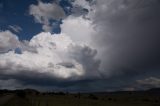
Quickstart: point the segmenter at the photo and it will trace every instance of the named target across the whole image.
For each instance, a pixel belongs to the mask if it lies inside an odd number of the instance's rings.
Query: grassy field
[[[37,94],[28,94],[7,93],[9,94],[4,94],[0,96],[0,106],[160,106],[160,95],[156,94],[152,95],[153,94],[148,94],[130,93],[124,93],[98,94],[94,93],[96,94],[48,94],[50,93],[42,94],[43,93]]]

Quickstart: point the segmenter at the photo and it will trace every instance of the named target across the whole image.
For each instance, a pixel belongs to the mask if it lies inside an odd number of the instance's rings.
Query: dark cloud
[[[88,12],[89,10],[80,6],[73,6],[73,9],[72,7],[71,11],[74,16],[82,16],[80,15],[86,16],[84,15],[88,14]]]
[[[9,88],[15,89],[18,88],[26,88],[30,87],[41,90],[50,90],[55,88],[55,90],[60,90],[79,91],[87,91],[90,87],[94,86],[95,83],[91,84],[89,83],[97,81],[95,79],[90,80],[85,79],[81,80],[74,80],[70,79],[64,80],[66,79],[56,78],[54,77],[48,73],[41,73],[36,71],[28,71],[28,69],[24,69],[16,73],[7,73],[4,71],[9,70],[9,66],[7,70],[7,68],[3,69],[1,67],[0,80],[1,81],[5,81],[6,83],[2,84],[1,84],[0,88],[2,85],[3,89],[4,87]],[[10,85],[6,86],[7,81],[12,83],[11,85],[10,83],[8,84]],[[93,88],[94,91],[97,88]],[[14,87],[12,84],[14,83]],[[12,85],[13,87],[9,87]]]
[[[112,74],[119,73],[130,73],[132,76],[132,70],[134,74],[135,73],[139,73],[139,71],[146,72],[151,69],[155,68],[159,68],[160,60],[160,46],[159,48],[160,42],[160,36],[159,38],[160,32],[159,28],[160,26],[160,4],[158,0],[147,0],[149,1],[141,0],[142,1],[136,0],[133,1],[129,0],[110,0],[104,1],[106,0],[100,0],[102,1],[97,1],[95,16],[93,19],[98,31],[98,37],[96,36],[94,41],[98,44],[100,48],[104,48],[104,49],[101,56],[100,55],[102,61],[103,59],[102,65],[103,69],[107,70],[111,72]],[[107,75],[109,73],[106,71]]]
[[[77,62],[81,63],[84,69],[85,70],[86,70],[85,74],[86,78],[93,77],[93,78],[96,77],[100,77],[101,73],[100,75],[99,68],[100,64],[100,60],[96,59],[95,57],[97,53],[97,51],[87,46],[83,46],[85,47],[77,45],[75,46],[71,46],[70,49],[70,57],[75,59]]]
[[[58,64],[67,68],[75,68],[75,65],[73,63],[69,62],[62,62],[64,63],[60,63]]]

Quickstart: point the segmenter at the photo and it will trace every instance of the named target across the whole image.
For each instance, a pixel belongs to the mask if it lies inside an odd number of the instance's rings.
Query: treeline
[[[152,88],[154,89],[150,89],[145,91],[124,91],[108,92],[100,92],[84,93],[75,93],[74,94],[76,98],[80,98],[82,96],[80,95],[87,94],[89,98],[95,99],[99,99],[94,95],[111,95],[109,96],[114,95],[138,95],[138,94],[142,95],[146,94],[155,95],[160,95],[160,88]],[[23,89],[13,90],[1,89],[0,91],[0,95],[7,94],[16,94],[18,96],[24,96],[28,94],[29,95],[67,95],[72,94],[74,93],[65,92],[53,92],[55,91],[47,92],[41,92],[37,90],[33,89]]]

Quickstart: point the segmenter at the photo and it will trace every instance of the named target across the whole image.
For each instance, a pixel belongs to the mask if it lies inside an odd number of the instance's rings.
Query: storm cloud
[[[65,90],[68,89],[74,91],[87,91],[88,88],[93,91],[118,90],[130,89],[131,90],[145,88],[145,84],[147,88],[154,87],[159,87],[159,83],[160,55],[160,29],[160,4],[159,0],[117,0],[74,0],[70,2],[72,6],[67,8],[71,10],[69,15],[66,15],[65,12],[59,4],[54,2],[48,3],[44,3],[38,0],[38,4],[31,4],[29,7],[29,14],[32,15],[36,22],[42,24],[42,29],[47,32],[41,32],[38,34],[34,35],[32,39],[20,41],[16,35],[9,31],[0,31],[0,69],[1,70],[0,77],[1,81],[5,81],[4,87],[10,87],[10,82],[16,83],[17,87],[52,88]],[[62,20],[60,27],[61,30],[60,34],[50,34],[51,30],[54,26],[52,20]]]
[[[160,4],[158,0],[147,0],[149,1],[141,0],[142,1],[137,0],[131,1],[133,0],[98,0],[94,8],[95,9],[94,14],[95,15],[91,15],[93,23],[96,27],[97,34],[93,37],[93,41],[97,43],[95,45],[99,47],[99,57],[101,58],[102,62],[101,66],[104,71],[108,71],[112,74],[124,72],[128,70],[128,72],[133,70],[135,73],[141,71],[146,72],[151,69],[155,68],[159,68],[160,61],[160,47],[159,49],[160,41],[160,36],[159,38],[160,30],[159,31],[160,23]]]
[[[48,32],[43,32],[33,37],[28,44],[27,48],[23,48],[25,47],[23,42],[19,43],[22,44],[23,50],[22,48],[22,53],[17,53],[13,50],[7,52],[0,55],[1,60],[0,61],[0,67],[1,73],[0,75],[2,79],[15,79],[21,83],[34,84],[34,85],[44,84],[53,84],[53,82],[59,81],[63,81],[67,80],[67,82],[69,81],[73,81],[85,79],[89,76],[90,76],[94,75],[97,70],[99,66],[99,60],[94,59],[95,55],[96,55],[96,51],[89,47],[85,45],[79,44],[74,43],[68,36],[64,34],[56,35],[52,35]],[[37,50],[34,52],[28,49],[29,48],[30,48],[32,47]],[[88,75],[86,77],[86,73],[91,73]],[[45,80],[43,84],[41,80]],[[92,72],[89,71],[92,69]]]

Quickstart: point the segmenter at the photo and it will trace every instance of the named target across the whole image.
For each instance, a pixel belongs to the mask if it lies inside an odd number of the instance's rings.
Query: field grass
[[[24,96],[13,94],[5,94],[7,95],[0,96],[0,100],[3,100],[0,102],[4,101],[0,104],[0,106],[160,106],[160,97],[159,95],[137,94],[100,94],[102,95],[96,94],[66,94],[62,95],[52,94],[30,94],[25,94]],[[5,98],[6,98],[5,103],[4,100]]]

